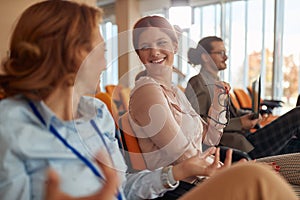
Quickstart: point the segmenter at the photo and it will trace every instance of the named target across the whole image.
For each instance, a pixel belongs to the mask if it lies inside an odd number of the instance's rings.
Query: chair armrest
[[[224,146],[219,146],[220,150],[220,159],[223,163],[226,157],[226,152],[228,149],[232,149],[233,150],[232,157],[232,162],[236,162],[244,158],[245,159],[249,161],[249,160],[253,160],[252,159],[246,152],[236,149]]]
[[[282,107],[282,105],[283,101],[275,100],[262,100],[264,101],[260,104],[262,105],[266,105],[268,107],[273,108],[278,107]]]

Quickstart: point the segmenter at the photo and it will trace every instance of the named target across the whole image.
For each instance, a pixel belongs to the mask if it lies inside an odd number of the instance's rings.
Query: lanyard
[[[51,123],[49,129],[52,134],[56,137],[68,148],[88,167],[89,167],[94,174],[101,179],[105,181],[104,177],[103,177],[92,163],[78,151],[65,140],[59,133],[55,128]],[[98,135],[99,135],[105,146],[110,156],[111,156],[110,151],[106,142],[100,130],[97,126],[93,119],[90,122],[93,127],[96,131]],[[29,100],[29,104],[34,113],[45,126],[46,126],[46,122],[45,121],[39,112],[34,104],[30,101]],[[118,200],[122,200],[123,199],[121,194],[122,193],[118,192],[117,197]]]

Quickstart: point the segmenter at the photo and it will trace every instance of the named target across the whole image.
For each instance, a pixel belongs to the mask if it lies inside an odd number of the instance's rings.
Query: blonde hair
[[[12,35],[10,46],[10,54],[2,63],[4,70],[6,74],[0,76],[0,89],[4,90],[6,96],[21,94],[31,99],[44,99],[51,93],[61,79],[70,74],[76,74],[83,59],[82,51],[92,51],[92,36],[94,31],[98,26],[102,17],[102,9],[91,7],[86,5],[68,1],[60,0],[50,0],[37,3],[26,9],[20,17]]]

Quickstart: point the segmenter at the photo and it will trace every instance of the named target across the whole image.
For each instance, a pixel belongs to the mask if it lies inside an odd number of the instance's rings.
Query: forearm
[[[163,195],[167,191],[175,189],[176,188],[170,188],[168,189],[164,187],[162,182],[161,180],[161,176],[162,168],[160,168],[154,171],[145,170],[141,172],[132,174],[127,174],[127,181],[125,185],[124,183],[124,191],[127,198],[128,199],[132,200],[141,199],[151,199],[156,198]]]
[[[242,131],[242,126],[241,121],[239,117],[235,117],[237,118],[232,118],[230,119],[228,124],[224,129],[224,133],[228,132],[237,131]]]
[[[204,137],[203,142],[208,145],[211,146],[213,146],[218,145],[223,133],[223,130],[225,126],[225,123],[224,123],[227,119],[220,113],[223,111],[217,110],[212,106],[211,106],[207,120],[206,129],[204,129]]]

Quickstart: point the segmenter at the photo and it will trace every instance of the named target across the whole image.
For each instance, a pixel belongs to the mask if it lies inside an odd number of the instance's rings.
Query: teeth
[[[164,61],[163,57],[162,59],[156,60],[154,62],[154,60],[151,62],[156,64],[161,62]]]

